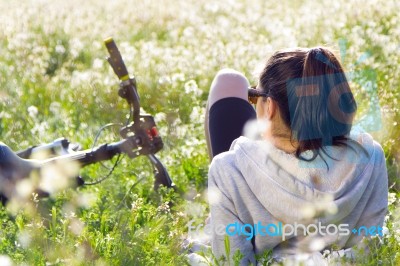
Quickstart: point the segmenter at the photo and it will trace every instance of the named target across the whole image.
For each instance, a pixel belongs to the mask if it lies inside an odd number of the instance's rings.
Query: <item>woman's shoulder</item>
[[[240,156],[247,155],[242,158],[244,159],[251,154],[252,155],[257,156],[257,153],[268,151],[270,147],[269,142],[260,140],[255,140],[242,136],[234,140],[231,145],[229,150],[225,152],[219,154],[213,158],[211,165],[216,164],[233,164],[236,156]],[[254,156],[249,156],[252,157]]]
[[[383,149],[381,145],[378,141],[374,139],[372,135],[364,131],[355,129],[350,132],[349,139],[354,142],[356,143],[360,146],[362,150],[368,154],[368,158],[374,157],[375,159],[379,159],[383,157],[384,157],[384,153]]]
[[[285,161],[289,161],[293,162],[297,160],[295,157],[277,149],[270,142],[263,140],[256,140],[241,136],[233,141],[229,151],[224,152],[214,157],[211,163],[209,171],[212,174],[217,174],[220,176],[227,176],[227,178],[231,180],[237,176],[242,177],[250,172],[263,172],[268,170],[268,164],[265,164],[272,158],[276,158],[285,157]],[[256,171],[257,168],[260,171]]]

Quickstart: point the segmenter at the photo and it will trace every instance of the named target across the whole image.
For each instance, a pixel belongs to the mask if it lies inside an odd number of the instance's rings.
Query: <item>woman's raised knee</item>
[[[209,106],[210,106],[217,101],[223,98],[234,97],[241,98],[247,101],[247,90],[249,86],[249,83],[246,77],[240,72],[232,69],[227,68],[219,71],[215,76],[210,89],[209,98]]]

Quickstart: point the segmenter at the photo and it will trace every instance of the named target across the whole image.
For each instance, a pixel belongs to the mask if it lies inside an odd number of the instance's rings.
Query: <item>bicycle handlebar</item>
[[[112,37],[105,39],[104,42],[108,51],[110,55],[108,59],[108,61],[112,67],[115,73],[121,81],[124,81],[129,79],[129,75],[121,55]]]
[[[133,110],[133,123],[120,129],[120,137],[127,138],[131,135],[135,136],[134,140],[140,150],[138,155],[147,155],[154,167],[155,175],[155,189],[161,184],[170,187],[174,186],[165,168],[159,160],[155,157],[155,153],[162,149],[163,145],[162,140],[158,133],[153,117],[148,115],[140,115],[140,100],[136,86],[136,81],[134,77],[130,78],[127,69],[120,53],[113,39],[114,38],[106,38],[104,42],[108,50],[110,57],[107,59],[116,74],[121,81],[120,85],[119,96],[127,100]],[[131,151],[127,151],[127,153],[130,157],[134,156]]]
[[[110,37],[104,40],[105,45],[110,55],[107,59],[111,66],[115,74],[117,75],[121,82],[119,92],[118,91],[119,96],[127,100],[133,110],[133,121],[136,127],[140,127],[139,123],[140,117],[140,99],[136,87],[136,81],[134,77],[130,77],[125,64],[113,38]]]

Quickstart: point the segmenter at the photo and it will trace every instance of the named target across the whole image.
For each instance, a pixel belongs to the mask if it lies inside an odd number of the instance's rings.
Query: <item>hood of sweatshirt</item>
[[[385,162],[382,150],[379,144],[375,142],[369,134],[363,133],[349,136],[353,141],[349,142],[349,147],[343,146],[327,146],[324,151],[312,161],[300,160],[292,154],[288,154],[265,141],[257,141],[242,137],[238,138],[232,145],[231,150],[235,151],[235,163],[249,187],[268,212],[278,220],[284,223],[309,222],[316,219],[324,223],[334,223],[340,221],[351,214],[365,195],[370,194],[372,189],[379,181],[379,176],[374,169],[384,167]],[[313,154],[309,151],[302,154],[303,158],[311,158]]]

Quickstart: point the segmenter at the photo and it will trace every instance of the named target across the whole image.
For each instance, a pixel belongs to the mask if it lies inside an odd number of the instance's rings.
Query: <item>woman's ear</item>
[[[259,103],[258,101],[256,108],[257,116],[259,118],[265,118],[269,120],[272,120],[276,114],[277,110],[277,103],[269,97],[267,99],[259,97],[261,98],[258,99]]]
[[[275,101],[274,101],[269,97],[265,100],[260,98],[261,103],[260,106],[260,113],[259,111],[260,116],[269,119],[267,120],[272,120],[276,113],[276,110],[277,106]]]

